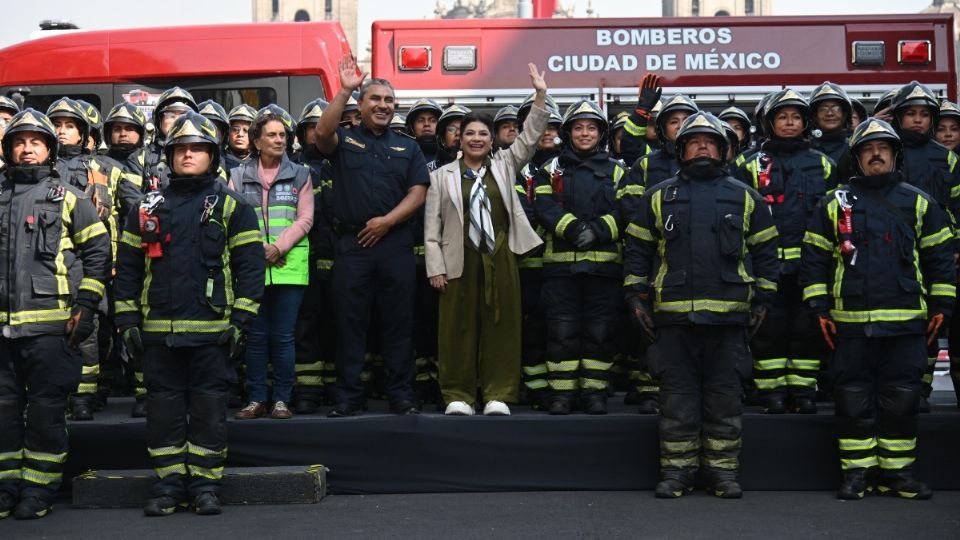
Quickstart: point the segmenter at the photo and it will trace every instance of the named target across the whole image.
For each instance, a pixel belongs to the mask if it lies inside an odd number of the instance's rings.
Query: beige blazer
[[[462,185],[459,159],[430,173],[431,183],[426,197],[424,232],[426,269],[428,277],[445,275],[448,280],[462,277],[464,254],[464,215]],[[509,218],[507,233],[508,247],[516,255],[526,254],[541,245],[542,241],[528,221],[519,200],[515,185],[518,172],[533,156],[538,141],[546,127],[550,115],[547,110],[533,106],[524,123],[522,133],[508,149],[496,152],[491,158],[491,171],[498,187]]]

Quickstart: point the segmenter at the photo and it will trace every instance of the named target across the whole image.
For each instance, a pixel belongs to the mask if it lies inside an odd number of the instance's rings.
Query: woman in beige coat
[[[516,257],[534,249],[543,243],[526,218],[514,186],[518,171],[531,158],[549,117],[549,112],[545,109],[546,85],[536,66],[529,64],[532,85],[536,92],[534,104],[524,124],[521,136],[509,147],[492,154],[494,120],[484,113],[470,113],[461,122],[461,158],[432,172],[425,210],[425,242],[427,274],[433,287],[440,291],[438,359],[441,394],[447,405],[445,414],[472,415],[478,387],[485,403],[484,415],[510,415],[507,403],[517,401],[520,377],[521,314],[519,276]]]

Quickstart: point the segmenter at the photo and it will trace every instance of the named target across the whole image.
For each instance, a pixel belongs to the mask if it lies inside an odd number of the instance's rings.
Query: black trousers
[[[360,246],[354,233],[338,236],[336,257],[333,272],[338,335],[336,397],[338,404],[360,407],[364,400],[364,387],[361,377],[367,345],[367,331],[371,318],[376,318],[381,334],[380,342],[387,371],[385,389],[391,404],[414,400],[413,383],[415,370],[414,366],[412,334],[415,291],[415,262],[408,231],[403,228],[391,232],[372,247],[366,248]]]
[[[27,338],[9,339],[0,337],[0,491],[23,498],[37,497],[51,504],[61,484],[63,468],[68,455],[68,438],[65,416],[68,394],[76,390],[80,378],[82,359],[78,351],[68,348],[63,335],[45,335]]]
[[[694,473],[702,463],[706,473],[716,480],[724,477],[734,479],[738,470],[741,445],[742,386],[740,374],[749,369],[749,354],[745,329],[738,326],[675,325],[659,328],[655,342],[648,348],[647,359],[652,375],[660,380],[660,465],[662,477],[679,480],[691,486]]]
[[[430,284],[427,278],[425,266],[419,263],[416,268],[416,289],[413,334],[416,367],[415,384],[418,395],[426,401],[435,402],[439,400],[438,366],[437,361],[439,314],[439,294]]]
[[[295,371],[296,375],[295,394],[297,400],[309,400],[320,404],[323,400],[323,369],[328,346],[322,340],[321,328],[326,324],[331,324],[323,318],[324,309],[323,292],[326,282],[320,278],[320,273],[315,270],[311,272],[309,284],[306,289],[302,300],[295,328]],[[331,306],[325,306],[328,311]]]
[[[171,347],[147,344],[145,348],[143,364],[147,394],[147,445],[158,479],[154,486],[154,496],[169,495],[182,499],[189,493],[194,496],[202,492],[219,492],[227,450],[226,408],[231,369],[228,347],[213,344],[193,347]]]
[[[521,359],[522,373],[522,382],[527,391],[536,394],[548,392],[546,357],[546,344],[547,340],[545,316],[541,300],[542,284],[543,280],[541,268],[520,268],[519,272],[521,285],[522,331],[522,355]]]
[[[883,470],[909,469],[915,460],[918,424],[918,415],[921,381],[926,363],[925,336],[920,334],[884,337],[842,337],[838,339],[836,351],[831,364],[831,375],[839,424],[839,443],[842,469],[846,470],[879,466]]]

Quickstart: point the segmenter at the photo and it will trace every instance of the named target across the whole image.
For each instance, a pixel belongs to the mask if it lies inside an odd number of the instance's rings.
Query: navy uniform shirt
[[[396,207],[407,194],[408,190],[417,185],[429,185],[429,177],[424,156],[416,141],[387,129],[379,137],[362,124],[351,129],[337,128],[339,144],[330,157],[333,173],[334,216],[339,225],[352,232],[360,231],[371,218],[386,215]]]

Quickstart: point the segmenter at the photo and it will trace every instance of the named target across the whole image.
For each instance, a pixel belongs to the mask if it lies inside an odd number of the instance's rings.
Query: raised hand
[[[642,79],[638,89],[638,109],[649,112],[654,108],[662,93],[661,82],[661,78],[654,73],[647,73]]]
[[[355,56],[343,57],[339,62],[340,77],[341,87],[352,90],[358,89],[368,74],[360,71],[357,66]]]
[[[528,63],[529,73],[531,79],[531,83],[534,89],[538,92],[547,92],[547,85],[544,79],[545,72],[540,72],[535,64],[531,63]]]

